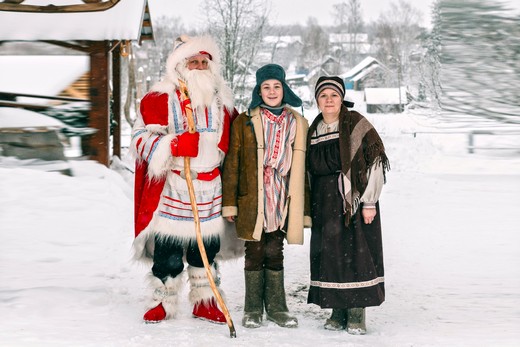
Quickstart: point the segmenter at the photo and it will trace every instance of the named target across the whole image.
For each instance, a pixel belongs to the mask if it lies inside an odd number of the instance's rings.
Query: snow
[[[64,123],[52,117],[44,115],[40,113],[20,108],[0,107],[0,131],[3,129],[36,129],[40,128],[51,129],[59,129],[67,127]]]
[[[385,259],[387,299],[381,306],[367,309],[368,335],[354,337],[343,331],[333,332],[322,329],[330,311],[305,303],[309,281],[309,230],[305,230],[305,245],[285,247],[286,289],[289,309],[299,318],[299,328],[285,330],[268,321],[260,329],[244,329],[241,324],[244,295],[243,259],[221,263],[222,284],[238,338],[230,339],[227,325],[217,325],[191,318],[187,283],[181,296],[179,318],[156,324],[143,324],[142,317],[146,288],[144,278],[149,269],[131,261],[133,235],[132,174],[118,160],[111,170],[91,161],[70,161],[73,177],[21,167],[0,168],[0,345],[6,346],[375,346],[520,346],[520,240],[519,231],[520,161],[519,150],[466,152],[466,135],[445,133],[421,134],[415,137],[409,132],[433,123],[431,116],[404,114],[366,115],[383,137],[392,166],[381,199]],[[316,110],[305,110],[306,117],[316,114]],[[130,157],[124,156],[123,163],[131,164]]]
[[[0,91],[6,92],[39,95],[56,95],[69,86],[83,74],[89,72],[89,57],[80,55],[54,56],[0,56]],[[23,98],[18,98],[19,101],[43,104],[45,100],[39,99]]]
[[[400,91],[399,88],[365,88],[366,103],[376,105],[380,105],[387,104],[385,105],[396,104],[400,104],[402,100],[406,104],[407,92],[407,87],[400,87]]]

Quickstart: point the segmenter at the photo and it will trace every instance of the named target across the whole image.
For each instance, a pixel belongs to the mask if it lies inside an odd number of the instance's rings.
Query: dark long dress
[[[380,305],[384,300],[384,273],[379,206],[376,204],[377,214],[372,224],[364,224],[361,215],[361,206],[346,227],[343,211],[343,202],[338,181],[341,168],[339,145],[339,141],[337,137],[319,142],[309,147],[307,160],[308,168],[311,178],[311,203],[312,231],[310,251],[311,277],[311,284],[308,297],[308,303],[316,304],[323,308],[346,308],[376,306]]]

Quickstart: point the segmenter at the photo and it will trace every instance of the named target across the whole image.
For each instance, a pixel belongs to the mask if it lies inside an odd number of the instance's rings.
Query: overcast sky
[[[272,19],[271,23],[282,23],[293,24],[295,23],[306,24],[308,17],[315,17],[321,25],[328,25],[333,24],[333,20],[332,9],[334,4],[340,3],[347,0],[273,0],[271,13]],[[154,0],[148,2],[151,9],[152,16],[167,15],[180,17],[185,25],[189,27],[203,26],[205,22],[205,15],[201,7],[205,0],[190,0],[181,2],[172,0]],[[368,22],[376,20],[382,12],[388,10],[391,2],[396,2],[399,0],[361,0],[361,8],[364,21]],[[433,0],[409,0],[413,6],[423,13],[423,26],[430,27],[430,11]],[[503,0],[502,2],[515,9],[518,14],[520,11],[520,0]]]
[[[293,24],[295,23],[306,24],[308,17],[315,17],[321,25],[331,25],[333,20],[332,11],[333,5],[343,2],[340,0],[273,0],[271,9],[272,23],[282,23]],[[179,1],[165,0],[154,0],[148,2],[153,16],[161,15],[161,14],[181,17],[185,25],[192,26],[199,25],[205,21],[205,16],[200,6],[205,0],[191,0],[183,2],[182,6],[179,5]],[[368,22],[377,19],[381,12],[388,9],[392,0],[361,0],[361,7],[364,20]],[[412,4],[424,14],[423,23],[425,26],[429,26],[430,18],[430,7],[433,0],[412,0]]]

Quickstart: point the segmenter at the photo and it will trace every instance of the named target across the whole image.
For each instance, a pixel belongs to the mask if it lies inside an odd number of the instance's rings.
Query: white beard
[[[183,66],[179,66],[178,70],[181,76],[185,79],[188,89],[191,101],[191,104],[193,109],[210,107],[218,89],[218,82],[217,77],[213,74],[211,70],[190,70]]]

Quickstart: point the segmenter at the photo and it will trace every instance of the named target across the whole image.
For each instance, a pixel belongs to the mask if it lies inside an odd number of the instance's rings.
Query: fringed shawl
[[[352,216],[356,213],[360,199],[366,188],[368,181],[368,170],[375,163],[382,165],[384,174],[390,169],[389,161],[386,155],[383,143],[378,133],[369,121],[363,116],[355,111],[350,111],[342,105],[339,118],[339,139],[341,167],[340,182],[339,186],[342,190],[344,201],[345,224],[348,225]],[[310,145],[310,140],[319,123],[323,118],[321,112],[315,119],[309,129],[307,140],[307,149]]]

